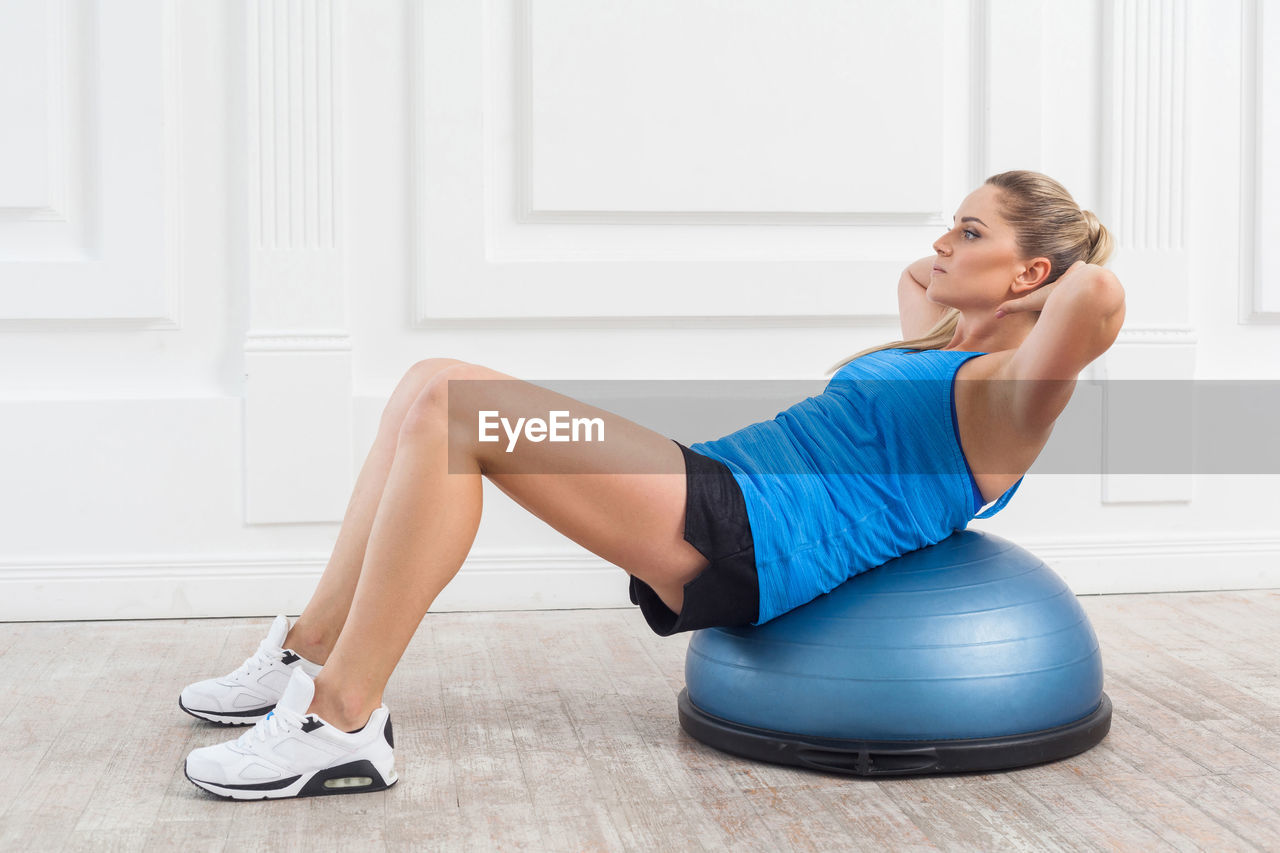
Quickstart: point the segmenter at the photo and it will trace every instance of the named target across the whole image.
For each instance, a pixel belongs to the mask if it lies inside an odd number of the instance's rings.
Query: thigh
[[[682,449],[674,441],[631,420],[545,388],[478,365],[464,364],[442,370],[426,391],[436,412],[446,406],[451,452],[468,453],[476,459],[483,475],[521,506],[578,544],[650,584],[666,601],[679,605],[681,588],[709,564],[707,559],[684,538],[686,478]],[[522,436],[512,443],[501,426],[497,442],[480,442],[480,412],[497,412],[488,419],[505,418],[513,426],[520,418],[550,420],[552,412],[567,412],[566,418],[595,420],[599,429],[587,441],[584,429],[576,441],[535,441]]]

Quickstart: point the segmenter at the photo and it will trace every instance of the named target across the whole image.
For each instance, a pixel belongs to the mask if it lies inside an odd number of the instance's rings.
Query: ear
[[[1049,258],[1040,257],[1029,260],[1022,272],[1014,278],[1014,290],[1018,292],[1029,292],[1041,286],[1047,280],[1052,268]]]

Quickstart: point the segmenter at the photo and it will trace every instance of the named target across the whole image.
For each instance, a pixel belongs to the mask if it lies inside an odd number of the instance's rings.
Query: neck
[[[993,309],[985,309],[981,318],[962,312],[952,339],[943,349],[948,350],[979,351],[988,353],[1016,349],[1034,326],[1039,313],[1021,312],[995,319]]]

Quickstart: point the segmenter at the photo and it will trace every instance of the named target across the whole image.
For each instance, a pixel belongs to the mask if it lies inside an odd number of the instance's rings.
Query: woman
[[[631,574],[631,597],[660,636],[715,625],[759,624],[820,595],[850,576],[907,551],[941,540],[996,500],[983,518],[1004,506],[1044,445],[1082,370],[1112,345],[1124,320],[1124,292],[1114,275],[1100,267],[1111,253],[1111,237],[1093,214],[1081,210],[1061,185],[1033,171],[996,174],[966,198],[930,256],[909,265],[898,284],[903,341],[859,353],[842,365],[823,394],[716,441],[686,447],[633,422],[492,370],[445,358],[415,364],[394,392],[357,483],[330,562],[296,625],[279,616],[257,652],[235,673],[186,687],[179,700],[186,712],[215,722],[257,724],[238,740],[191,752],[184,771],[195,784],[221,796],[250,799],[378,790],[395,783],[392,727],[381,693],[421,619],[467,556],[481,518],[481,475],[558,531]],[[607,442],[480,442],[479,413],[493,410],[512,421],[559,411],[601,419]],[[911,380],[869,392],[866,378]],[[819,477],[775,477],[770,474],[796,471]],[[958,383],[955,378],[1023,381]]]

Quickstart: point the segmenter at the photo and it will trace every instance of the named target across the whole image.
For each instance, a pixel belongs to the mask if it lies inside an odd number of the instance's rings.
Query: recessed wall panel
[[[896,313],[896,283],[903,264],[926,253],[964,195],[974,187],[987,138],[1005,129],[992,127],[984,105],[1003,90],[988,88],[988,51],[1035,50],[1035,44],[988,44],[984,31],[1015,10],[980,0],[936,0],[883,7],[863,0],[757,0],[741,4],[694,0],[620,5],[510,0],[479,4],[455,1],[413,5],[415,77],[413,153],[415,315],[420,324],[452,319],[574,317],[706,317],[887,320]],[[1039,121],[1039,100],[1020,113],[1018,121]]]
[[[967,76],[968,68],[944,68],[943,0],[894,4],[864,0],[807,0],[791,4],[781,16],[777,0],[729,3],[700,0],[655,0],[641,4],[604,4],[587,0],[537,0],[528,4],[527,76],[520,84],[528,100],[527,123],[519,126],[530,155],[529,211],[832,212],[937,212],[942,200],[944,154],[940,94],[945,91],[944,74]]]
[[[1270,322],[1280,322],[1280,278],[1275,261],[1275,247],[1280,245],[1280,60],[1274,48],[1280,43],[1280,10],[1270,0],[1256,0],[1256,67],[1257,83],[1255,144],[1257,177],[1255,188],[1256,196],[1253,261],[1254,311]]]
[[[4,121],[0,145],[0,320],[12,326],[31,320],[134,320],[153,328],[174,328],[178,306],[178,83],[173,8],[161,0],[120,0],[107,5],[39,0],[5,0],[0,27],[0,114]]]
[[[57,56],[51,18],[59,3],[17,2],[11,0],[3,5],[3,23],[0,27],[0,114],[3,118],[3,130],[0,134],[0,216],[11,220],[19,210],[54,207],[50,183],[51,174],[52,122],[56,114],[50,59]]]

